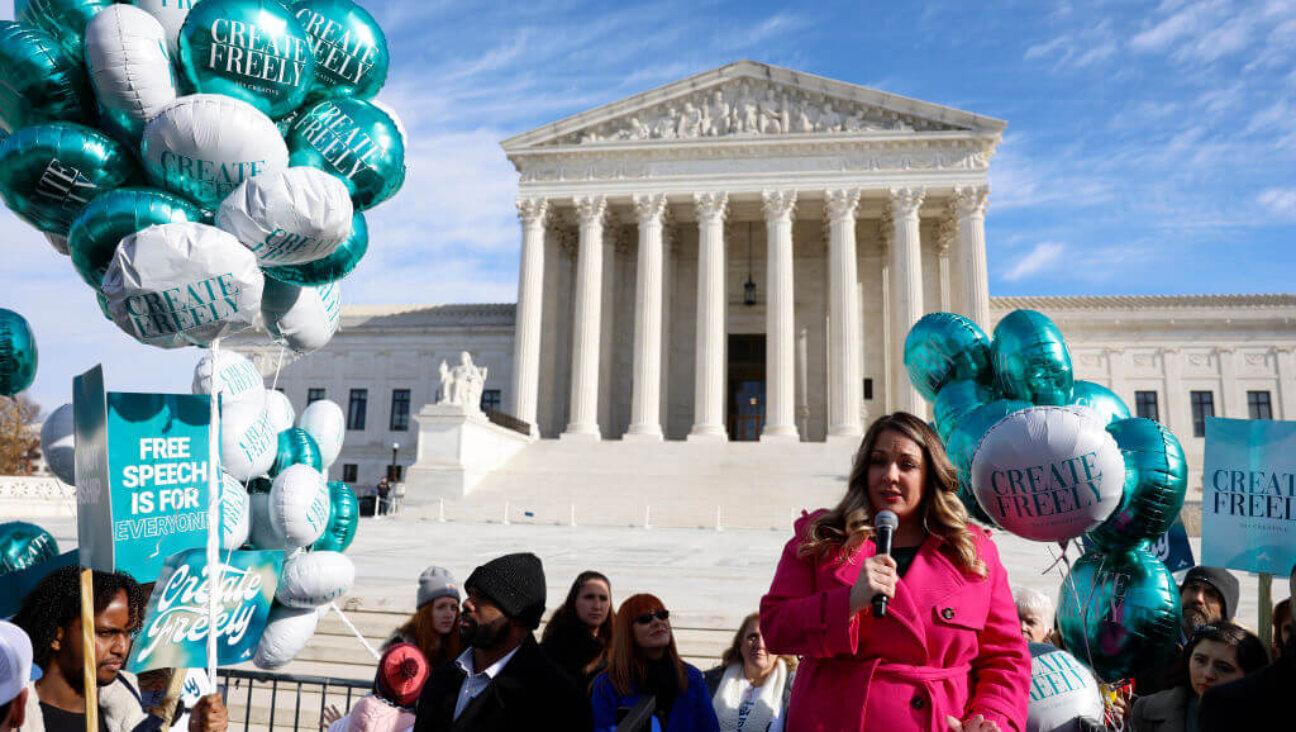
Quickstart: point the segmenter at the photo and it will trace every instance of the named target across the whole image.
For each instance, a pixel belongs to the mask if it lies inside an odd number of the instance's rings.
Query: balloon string
[[[209,412],[208,478],[209,500],[207,520],[207,540],[206,553],[209,585],[208,594],[207,672],[210,679],[216,679],[216,670],[218,663],[217,624],[222,576],[219,547],[219,533],[221,529],[221,487],[219,457],[220,423],[219,414],[219,394],[222,386],[219,371],[220,339],[216,338],[211,344],[212,378]]]
[[[335,602],[330,602],[329,607],[335,611],[347,628],[353,633],[368,652],[372,655],[375,660],[380,660],[381,656],[360,632],[351,622]]]
[[[281,345],[279,349],[278,357],[274,375],[272,382],[272,390],[277,389],[277,384],[283,363],[285,348]]]

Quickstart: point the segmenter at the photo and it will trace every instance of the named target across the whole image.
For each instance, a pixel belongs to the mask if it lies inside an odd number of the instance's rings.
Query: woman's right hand
[[[863,560],[859,573],[850,595],[850,608],[853,615],[870,607],[873,597],[880,594],[890,598],[894,597],[896,583],[898,578],[896,561],[889,555],[876,555]]]

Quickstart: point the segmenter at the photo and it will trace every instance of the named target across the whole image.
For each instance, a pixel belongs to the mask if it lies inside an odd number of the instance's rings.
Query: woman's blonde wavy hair
[[[798,550],[799,555],[824,557],[838,552],[843,561],[876,532],[871,520],[874,510],[869,499],[867,482],[871,455],[881,433],[890,430],[905,436],[921,447],[926,468],[926,483],[923,489],[923,497],[918,510],[927,532],[945,539],[942,548],[957,568],[981,578],[987,577],[986,564],[979,558],[972,532],[968,528],[968,514],[957,494],[958,477],[940,439],[927,423],[910,413],[898,412],[878,418],[870,427],[854,458],[846,493],[838,505],[812,521]]]

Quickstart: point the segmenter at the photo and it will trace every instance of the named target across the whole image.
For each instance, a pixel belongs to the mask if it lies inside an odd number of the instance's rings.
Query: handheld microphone
[[[878,513],[873,520],[876,531],[875,541],[877,546],[877,556],[891,554],[893,535],[898,526],[898,518],[894,512],[885,510]],[[872,598],[872,608],[874,617],[881,618],[886,616],[887,606],[889,598],[885,594],[879,593]]]

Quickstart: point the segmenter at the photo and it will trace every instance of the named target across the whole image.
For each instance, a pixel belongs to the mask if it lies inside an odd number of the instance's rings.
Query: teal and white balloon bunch
[[[194,369],[193,392],[207,395],[218,383],[221,393],[222,547],[227,550],[243,547],[288,552],[272,614],[255,661],[265,669],[287,664],[305,645],[314,631],[316,611],[349,591],[354,583],[355,568],[345,554],[358,529],[359,511],[356,495],[345,482],[327,482],[325,475],[340,452],[345,432],[344,416],[338,404],[324,399],[308,405],[298,420],[290,402],[281,392],[266,389],[260,373],[250,361],[234,351],[220,351],[215,358],[208,351]]]
[[[261,313],[273,338],[300,354],[321,348],[336,330],[340,308],[337,282],[354,270],[369,245],[364,212],[394,196],[405,180],[405,136],[395,112],[375,100],[386,79],[389,61],[386,38],[372,15],[351,0],[201,0],[197,2],[82,0],[17,0],[17,21],[0,21],[0,124],[7,136],[0,145],[0,196],[17,215],[43,232],[96,293],[105,315],[136,340],[160,347],[201,346],[245,328]]]
[[[1063,542],[1086,535],[1096,546],[1077,561],[1064,581],[1058,603],[1057,619],[1067,648],[1083,656],[1104,680],[1111,681],[1166,662],[1163,651],[1173,652],[1179,612],[1173,577],[1147,547],[1171,528],[1184,502],[1187,472],[1183,449],[1170,431],[1155,421],[1132,417],[1125,403],[1107,387],[1074,378],[1070,353],[1059,328],[1042,313],[1018,309],[998,321],[991,339],[968,318],[949,313],[933,313],[916,323],[905,341],[905,364],[912,385],[933,404],[934,425],[959,473],[960,496],[972,517],[1031,540]]]

